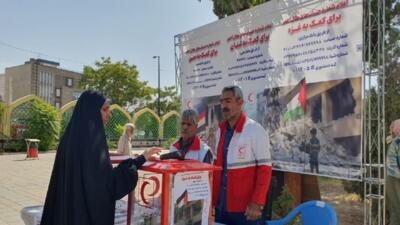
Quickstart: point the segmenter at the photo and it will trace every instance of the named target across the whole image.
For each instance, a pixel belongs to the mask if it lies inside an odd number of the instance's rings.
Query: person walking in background
[[[119,138],[117,152],[122,154],[132,156],[131,149],[131,145],[132,137],[134,133],[135,126],[131,123],[127,123],[124,127],[124,131],[123,135]]]

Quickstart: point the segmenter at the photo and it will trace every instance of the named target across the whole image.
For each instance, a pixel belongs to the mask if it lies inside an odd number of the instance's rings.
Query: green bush
[[[118,149],[118,148],[116,140],[113,140],[107,139],[107,143],[109,150],[114,150]]]
[[[0,102],[0,133],[2,133],[4,124],[4,120],[6,105],[4,103]],[[0,136],[2,136],[1,134]]]
[[[125,125],[117,124],[116,127],[117,132],[119,136],[122,136],[124,132],[125,127],[123,126]]]
[[[171,145],[177,141],[177,137],[173,137],[169,138],[164,144],[163,147],[165,149],[169,149]]]
[[[29,107],[28,112],[25,117],[19,120],[28,128],[23,131],[22,135],[23,139],[29,138],[40,139],[39,150],[44,151],[54,148],[60,131],[60,120],[58,112],[55,107],[52,106],[40,101],[34,100],[32,106],[33,107]]]
[[[112,116],[108,122],[105,127],[105,131],[107,139],[119,139],[122,133],[121,134],[121,125],[122,127],[122,131],[123,133],[123,126],[127,123],[129,122],[129,118],[126,117],[123,112],[122,112],[117,109],[113,109],[112,112]]]
[[[295,199],[294,195],[290,192],[287,186],[285,185],[282,190],[281,195],[274,201],[272,206],[273,216],[274,219],[279,219],[284,217],[290,213],[295,207]],[[300,224],[300,220],[299,216],[298,216],[289,223],[291,225],[296,224]]]
[[[8,152],[23,152],[27,150],[27,148],[25,140],[19,139],[11,139],[7,141],[6,140],[4,147],[4,149]]]

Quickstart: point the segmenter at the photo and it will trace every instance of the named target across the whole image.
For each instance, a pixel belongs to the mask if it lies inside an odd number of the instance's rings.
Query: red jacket
[[[243,112],[235,130],[228,148],[229,149],[227,159],[228,163],[227,168],[227,186],[226,203],[228,212],[242,212],[246,211],[247,205],[251,202],[261,205],[265,204],[267,192],[268,192],[272,171],[268,135],[262,126],[246,116]],[[218,145],[217,152],[217,157],[214,164],[223,167],[223,149],[227,123],[226,121],[221,124],[217,134],[217,141]],[[213,187],[213,206],[216,206],[218,200],[221,187],[221,179],[222,171],[214,172]]]

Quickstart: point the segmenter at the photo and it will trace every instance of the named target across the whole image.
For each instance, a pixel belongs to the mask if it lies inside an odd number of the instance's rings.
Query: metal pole
[[[158,106],[158,116],[161,116],[161,110],[160,95],[160,56],[153,56],[154,59],[157,58],[158,64],[158,100],[157,98]]]
[[[160,96],[160,56],[158,56],[158,115],[161,116],[161,112],[159,111],[161,111]]]

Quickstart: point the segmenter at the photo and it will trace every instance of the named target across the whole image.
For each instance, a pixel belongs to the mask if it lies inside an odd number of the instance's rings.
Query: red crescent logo
[[[150,183],[149,181],[144,181],[142,185],[141,184],[140,192],[140,196],[143,202],[147,205],[149,204],[147,197],[152,197],[156,195],[159,192],[160,188],[160,182],[157,177],[153,176],[148,178],[147,179],[152,181],[154,188],[152,193],[148,194],[148,196],[145,195],[145,191],[147,186],[151,184]]]
[[[249,103],[254,103],[254,93],[253,92],[248,95],[248,99]]]
[[[242,147],[239,147],[238,151],[239,153],[244,154],[245,152],[245,146],[240,146]]]

